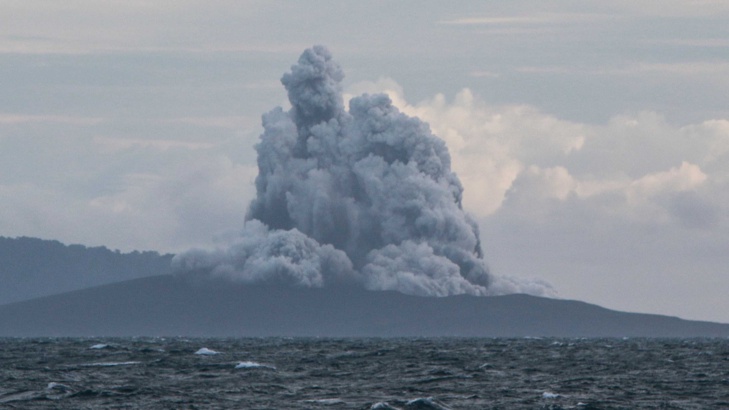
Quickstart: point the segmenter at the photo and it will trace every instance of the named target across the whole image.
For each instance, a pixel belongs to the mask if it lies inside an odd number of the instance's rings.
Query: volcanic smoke
[[[257,195],[249,206],[243,230],[238,237],[214,250],[190,250],[175,257],[173,263],[177,272],[207,272],[211,275],[248,283],[267,282],[314,287],[357,284],[371,290],[394,290],[413,295],[440,296],[459,294],[486,295],[520,292],[543,294],[551,292],[544,284],[519,282],[490,274],[483,259],[477,223],[462,208],[463,188],[456,174],[451,171],[451,159],[445,143],[431,132],[427,123],[399,112],[386,95],[364,95],[351,99],[348,110],[344,107],[340,83],[345,75],[326,49],[320,45],[306,50],[281,80],[287,91],[291,109],[285,112],[280,106],[262,117],[264,131],[256,147],[259,172],[255,182]]]

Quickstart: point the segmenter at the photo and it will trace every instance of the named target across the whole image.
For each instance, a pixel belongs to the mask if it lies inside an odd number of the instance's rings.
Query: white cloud
[[[623,68],[603,71],[607,74],[650,74],[655,73],[679,76],[707,76],[725,75],[729,74],[729,62],[718,61],[681,61],[683,62],[660,63],[637,63]]]
[[[681,131],[686,134],[688,139],[695,141],[697,145],[704,147],[701,151],[701,161],[711,168],[720,167],[724,167],[723,172],[728,173],[729,170],[726,158],[729,153],[729,120],[723,119],[710,120],[697,124],[684,127]]]
[[[161,120],[162,123],[181,124],[200,126],[226,128],[234,130],[250,129],[253,122],[257,125],[260,122],[257,116],[254,121],[251,117],[243,116],[207,116],[205,117],[189,117],[173,118]]]
[[[112,152],[123,151],[133,147],[150,148],[155,148],[161,150],[166,150],[174,148],[182,148],[190,150],[209,149],[214,147],[214,144],[209,142],[196,142],[172,140],[141,138],[130,138],[112,137],[98,136],[93,138],[93,142],[101,147],[104,152]]]
[[[722,76],[729,74],[729,62],[719,61],[699,61],[686,61],[661,63],[637,62],[625,62],[618,66],[610,67],[599,67],[564,65],[519,66],[515,68],[515,72],[526,74],[544,74],[571,75],[575,74],[605,76],[635,76],[662,75],[672,77],[696,77],[703,80],[709,80],[726,84]]]
[[[627,190],[628,201],[637,201],[644,200],[665,192],[683,192],[689,190],[695,189],[706,181],[707,175],[696,165],[684,162],[678,167],[671,168],[670,170],[647,175],[630,183]]]
[[[94,125],[99,123],[104,120],[102,118],[56,115],[33,115],[0,113],[0,124],[9,125],[36,123],[55,123],[73,125]]]
[[[499,78],[501,75],[497,72],[490,71],[484,70],[474,70],[469,73],[469,76],[477,78],[493,78],[491,79]]]
[[[643,40],[642,42],[647,45],[660,45],[683,46],[702,48],[724,48],[729,47],[729,39],[725,38],[695,38],[691,39],[681,38],[669,38],[667,39],[661,39]]]
[[[627,0],[619,0],[605,3],[605,8],[634,16],[663,17],[718,17],[729,14],[729,4],[723,0],[646,0],[638,2]]]
[[[448,20],[440,21],[439,24],[452,25],[465,25],[469,26],[492,25],[535,25],[554,24],[577,23],[584,23],[593,22],[599,20],[613,19],[615,17],[607,14],[587,13],[561,12],[537,12],[537,13],[522,15],[506,15],[494,16],[472,17],[466,17]]]

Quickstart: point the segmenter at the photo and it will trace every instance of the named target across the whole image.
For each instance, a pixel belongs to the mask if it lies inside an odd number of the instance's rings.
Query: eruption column
[[[432,134],[427,124],[399,112],[386,95],[364,95],[351,99],[348,112],[343,103],[340,83],[344,75],[325,47],[317,46],[303,52],[297,64],[281,78],[292,107],[288,112],[279,107],[262,116],[264,131],[257,146],[259,174],[255,180],[257,196],[249,206],[244,229],[236,240],[213,251],[192,250],[177,256],[174,261],[178,271],[202,270],[243,282],[275,282],[318,287],[341,284],[358,284],[373,290],[396,290],[408,294],[438,296],[461,294],[485,295],[495,293],[489,289],[492,279],[482,258],[477,223],[461,209],[462,185],[451,169],[450,156],[444,142]]]

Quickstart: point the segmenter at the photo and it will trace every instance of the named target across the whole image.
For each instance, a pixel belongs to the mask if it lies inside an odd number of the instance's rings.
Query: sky
[[[493,274],[547,281],[561,298],[581,300],[620,310],[674,315],[685,318],[729,322],[729,30],[729,2],[719,0],[573,1],[394,2],[178,0],[88,1],[0,0],[0,235],[38,237],[113,249],[176,252],[205,246],[242,228],[257,171],[254,147],[262,131],[260,116],[277,106],[289,107],[280,79],[308,46],[324,44],[343,68],[346,96],[385,91],[400,110],[428,122],[433,132],[445,140],[464,189],[464,206],[479,222],[485,257]]]

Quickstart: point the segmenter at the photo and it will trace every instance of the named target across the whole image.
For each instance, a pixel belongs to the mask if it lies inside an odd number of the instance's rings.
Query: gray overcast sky
[[[388,92],[401,110],[429,122],[435,133],[446,140],[465,189],[465,206],[480,222],[487,261],[497,275],[540,278],[552,284],[562,298],[579,299],[613,308],[729,322],[729,58],[729,2],[719,0],[440,2],[431,1],[295,2],[214,0],[0,1],[0,236],[32,236],[121,249],[150,249],[175,252],[211,243],[214,237],[241,229],[256,172],[254,146],[260,132],[260,115],[278,105],[288,106],[279,80],[304,49],[314,44],[326,44],[344,69],[346,93]]]

